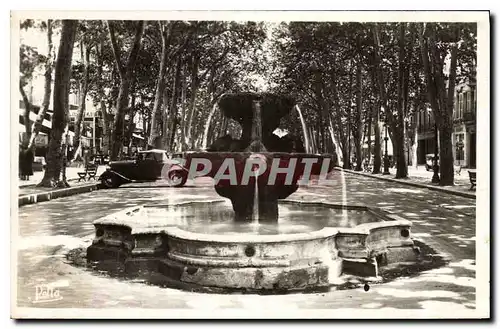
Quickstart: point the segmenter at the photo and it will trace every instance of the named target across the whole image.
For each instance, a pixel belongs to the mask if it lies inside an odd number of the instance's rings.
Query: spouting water
[[[213,107],[210,113],[206,123],[203,137],[202,144],[202,149],[206,151],[208,139],[208,134],[211,122],[214,114],[217,108],[217,102]]]
[[[310,144],[306,124],[301,111],[298,105],[295,105],[295,107],[298,113],[301,124],[304,137],[304,140],[306,152],[310,153],[311,152],[310,148]]]
[[[335,148],[335,152],[337,152],[341,149],[340,148],[336,139],[335,136],[333,129],[333,125],[331,115],[329,118],[329,124],[330,122],[329,129],[329,130],[332,142]]]
[[[349,222],[349,217],[347,209],[347,200],[346,181],[344,171],[340,171],[341,175],[342,191],[342,218],[341,225],[344,225]]]
[[[255,181],[253,206],[252,219],[252,223],[255,224],[259,223],[259,198],[258,179],[257,181],[258,175],[258,171],[256,170],[255,169],[254,174]]]

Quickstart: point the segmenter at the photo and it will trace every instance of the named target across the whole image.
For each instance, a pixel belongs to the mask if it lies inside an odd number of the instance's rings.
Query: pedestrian
[[[26,151],[26,162],[27,168],[26,169],[27,180],[29,180],[29,176],[32,176],[33,174],[33,173],[34,153],[32,148],[28,148]]]
[[[83,153],[84,167],[87,167],[90,161],[90,153],[88,149],[86,148],[85,147]]]
[[[29,180],[29,176],[33,175],[33,170],[32,166],[34,161],[34,152],[25,145],[22,145],[20,149],[19,156],[19,166],[20,176],[21,180]]]
[[[25,157],[24,146],[22,145],[20,145],[19,154],[19,176],[22,181],[26,180],[25,171]]]

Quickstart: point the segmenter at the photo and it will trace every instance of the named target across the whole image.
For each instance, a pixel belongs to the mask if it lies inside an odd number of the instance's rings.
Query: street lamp
[[[386,113],[384,126],[385,128],[385,135],[384,140],[385,144],[384,161],[384,168],[383,175],[390,175],[389,169],[389,165],[388,146],[388,132],[387,119],[387,115]],[[383,108],[382,108],[383,110],[385,109]]]
[[[434,150],[433,169],[433,174],[431,182],[434,183],[439,183],[440,181],[439,173],[438,160],[438,132],[437,123],[435,120],[434,129],[434,134],[435,132],[434,141],[435,145]]]

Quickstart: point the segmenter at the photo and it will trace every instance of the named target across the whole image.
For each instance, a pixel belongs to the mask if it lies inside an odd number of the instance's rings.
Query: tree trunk
[[[443,125],[439,132],[439,139],[440,145],[439,150],[440,168],[440,186],[453,185],[454,183],[454,168],[452,144],[452,138],[453,126],[450,121],[447,125]]]
[[[222,116],[221,120],[220,129],[217,135],[217,137],[221,137],[225,135],[226,135],[227,131],[228,123],[228,118],[223,116]]]
[[[191,140],[192,138],[192,129],[194,113],[195,112],[196,100],[199,84],[198,77],[198,73],[200,60],[199,56],[193,55],[192,60],[191,84],[191,95],[189,103],[188,112],[187,124],[185,132],[186,140],[187,145],[192,144]]]
[[[339,162],[339,155],[338,153],[340,148],[337,142],[338,139],[335,136],[334,129],[334,125],[330,113],[327,113],[329,121],[328,122],[328,127],[331,139],[332,145],[332,152],[334,155],[334,163],[336,166]]]
[[[381,147],[381,141],[380,118],[380,109],[381,111],[380,101],[376,101],[375,109],[374,114],[374,156],[373,169],[372,174],[381,174],[381,168],[382,162],[381,155],[382,150]]]
[[[82,123],[84,115],[86,108],[86,96],[88,92],[89,81],[90,75],[90,55],[91,47],[87,46],[82,41],[81,46],[82,50],[85,54],[83,59],[85,63],[84,66],[83,80],[81,84],[82,88],[81,89],[79,109],[76,120],[75,125],[75,129],[74,142],[73,146],[75,150],[79,147],[81,137]]]
[[[108,154],[110,145],[111,145],[111,130],[109,116],[104,100],[100,100],[100,107],[103,119],[103,152],[106,156]]]
[[[342,123],[341,119],[342,115],[341,112],[342,112],[340,100],[338,91],[337,86],[337,81],[333,80],[331,82],[333,97],[333,105],[335,110],[330,113],[333,115],[332,122],[332,127],[335,123],[335,129],[337,133],[338,137],[338,141],[337,145],[339,149],[336,151],[341,153],[337,156],[340,158],[340,154],[342,154],[343,169],[345,169],[347,158],[346,159],[347,150],[346,146],[348,137],[345,135],[348,135],[344,133],[345,127]]]
[[[23,145],[27,146],[28,141],[30,140],[31,134],[31,125],[29,117],[31,110],[32,112],[32,107],[31,103],[28,98],[21,83],[20,84],[19,86],[21,95],[22,96],[25,109],[24,114],[23,112],[23,117],[25,129],[25,137],[23,140]]]
[[[162,112],[165,88],[166,86],[166,77],[168,57],[168,50],[171,31],[171,25],[169,22],[167,25],[160,23],[160,27],[162,30],[162,47],[160,67],[157,79],[155,98],[151,117],[150,126],[151,128],[147,144],[154,148],[162,148],[162,140],[161,138],[163,130],[163,117]]]
[[[142,124],[145,140],[148,141],[149,140],[149,136],[148,131],[149,131],[148,122],[149,120],[146,119],[146,111],[142,111],[144,112],[141,112],[141,116]],[[145,145],[147,148],[148,143],[146,141],[146,145]]]
[[[149,139],[149,137],[151,133],[151,124],[147,124],[146,135]],[[148,118],[146,122],[150,122],[149,120],[151,116],[151,113],[150,115],[149,113]]]
[[[134,81],[133,85],[131,88],[131,93],[130,106],[128,107],[128,111],[129,119],[127,129],[128,146],[129,152],[130,152],[132,144],[134,125],[134,119],[136,112],[135,108],[136,100],[136,96],[135,91],[136,81]]]
[[[350,163],[348,147],[347,143],[342,143],[342,149],[343,165],[343,169],[350,169]]]
[[[103,64],[104,60],[103,56],[104,40],[101,40],[100,44],[96,46],[96,53],[97,69],[96,76],[100,78],[96,80],[96,85],[98,89],[98,100],[102,117],[103,122],[102,141],[102,151],[104,155],[108,155],[110,144],[111,146],[111,138],[110,115],[108,112],[105,100],[104,84],[102,79],[103,73]],[[111,104],[110,108],[113,106]]]
[[[132,146],[133,144],[133,134],[135,126],[134,121],[134,119],[136,112],[134,111],[133,104],[131,108],[130,106],[129,115],[129,120],[127,129],[128,135],[129,147],[129,151]]]
[[[440,181],[440,185],[444,186],[447,185],[454,185],[454,175],[452,143],[453,121],[453,113],[455,89],[456,71],[457,65],[458,46],[456,42],[452,47],[451,52],[448,90],[443,92],[447,92],[446,103],[446,107],[444,110],[442,123],[440,131],[440,173],[441,177]],[[458,30],[455,30],[456,38],[459,39]]]
[[[63,171],[63,180],[60,179],[61,174],[61,170],[64,166],[65,148],[66,141],[62,140],[63,134],[67,127],[68,119],[69,89],[74,40],[78,21],[74,20],[63,20],[61,36],[55,68],[54,95],[53,97],[54,111],[52,122],[52,126],[48,148],[46,169],[42,180],[39,186],[52,187],[58,185],[67,186],[65,179],[65,174]]]
[[[187,76],[186,72],[187,70],[185,65],[182,72],[184,72],[182,81],[181,94],[181,99],[180,130],[179,141],[178,146],[179,152],[186,150],[187,146],[185,138],[186,123],[187,121],[186,114],[188,111],[186,110],[187,104],[186,97],[187,99]]]
[[[356,83],[357,87],[356,100],[356,107],[355,120],[356,124],[352,132],[353,137],[355,145],[356,163],[355,171],[362,171],[362,125],[363,127],[362,118],[362,85],[361,62],[358,62],[356,73]]]
[[[163,99],[163,103],[161,113],[162,117],[161,124],[162,122],[161,132],[162,130],[161,137],[161,148],[167,150],[167,146],[169,138],[169,126],[171,114],[170,113],[168,103],[169,105],[168,97],[170,96],[168,95],[169,91],[166,87],[162,95]]]
[[[368,119],[367,136],[367,146],[368,144],[367,153],[368,151],[367,157],[367,161],[369,165],[371,161],[372,145],[371,147],[372,142],[371,138],[372,134],[372,130],[373,110],[373,106],[370,105],[372,105],[371,103],[369,104],[370,108],[368,110],[368,116],[367,121]]]
[[[215,114],[217,107],[218,106],[212,105],[212,107],[210,110],[207,120],[205,124],[203,137],[202,144],[202,148],[205,149],[209,146],[208,141],[209,143],[209,132],[210,126],[212,119]]]
[[[394,127],[394,131],[395,149],[394,156],[396,160],[396,174],[395,178],[408,178],[408,170],[405,157],[405,136],[404,132],[405,102],[406,96],[404,95],[405,91],[405,77],[407,68],[405,64],[405,37],[406,23],[400,23],[399,50],[399,58],[398,81],[398,112],[397,121]]]
[[[119,93],[116,106],[117,108],[114,120],[111,141],[112,141],[111,152],[111,160],[117,160],[122,148],[123,148],[124,139],[124,121],[125,111],[127,110],[129,98],[128,96],[130,87],[130,81],[127,79],[123,79],[120,84]]]
[[[172,94],[170,105],[170,136],[168,142],[167,149],[173,152],[175,148],[174,144],[175,138],[176,133],[179,122],[177,105],[178,103],[178,97],[181,74],[182,62],[182,58],[179,56],[177,60],[176,68],[174,78]]]
[[[412,147],[412,165],[416,170],[418,167],[418,112],[417,114],[416,124],[413,131],[413,134],[414,132]]]
[[[114,28],[111,22],[108,20],[108,25],[109,33],[116,65],[120,76],[120,85],[118,97],[116,104],[116,108],[112,134],[111,160],[117,160],[118,157],[123,147],[123,134],[124,116],[128,106],[130,88],[131,80],[132,82],[136,63],[141,45],[145,22],[143,21],[138,21],[132,46],[128,55],[127,62],[125,67],[122,66],[120,58],[119,49],[115,37]]]
[[[41,129],[45,115],[49,109],[52,84],[53,55],[52,28],[52,20],[49,19],[47,22],[47,35],[48,47],[47,62],[45,63],[44,84],[44,95],[43,99],[42,106],[32,127],[31,135],[29,140],[28,149],[33,150],[35,145],[35,140]]]
[[[439,129],[440,151],[440,185],[454,185],[453,157],[451,137],[453,128],[452,119],[456,72],[457,64],[457,42],[452,46],[451,51],[449,79],[449,85],[447,90],[444,82],[443,63],[444,59],[440,56],[437,48],[435,32],[432,23],[429,23],[430,27],[429,40],[425,36],[425,27],[420,25],[419,41],[421,46],[421,53],[424,66],[424,71],[426,78],[428,97],[432,107],[435,120]],[[458,30],[455,30],[457,41],[458,43]]]

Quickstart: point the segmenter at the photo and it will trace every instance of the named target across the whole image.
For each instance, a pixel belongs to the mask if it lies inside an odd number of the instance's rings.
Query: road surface
[[[476,307],[475,224],[475,200],[424,189],[410,188],[398,184],[336,171],[327,185],[313,185],[301,188],[288,199],[355,203],[382,208],[413,221],[412,235],[448,257],[451,262],[446,266],[425,272],[413,277],[402,277],[387,283],[373,285],[367,293],[363,288],[337,291],[333,290],[327,293],[261,296],[257,295],[215,295],[199,294],[154,286],[128,280],[111,278],[75,267],[65,262],[65,253],[71,249],[89,244],[94,232],[92,221],[127,207],[159,201],[175,202],[194,198],[201,199],[218,197],[211,186],[177,188],[161,187],[159,183],[141,184],[125,186],[115,190],[102,190],[20,207],[18,220],[19,234],[16,247],[18,251],[18,306],[49,308],[121,308],[138,307],[146,309],[240,309],[264,311],[277,306],[290,312],[299,309],[316,309],[331,310],[331,317],[341,317],[361,309],[388,311],[403,309],[427,310],[429,317],[440,311],[453,311],[456,316],[465,316],[465,312]],[[60,300],[44,303],[33,303],[37,286],[46,283],[54,284],[59,290]]]

